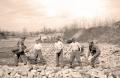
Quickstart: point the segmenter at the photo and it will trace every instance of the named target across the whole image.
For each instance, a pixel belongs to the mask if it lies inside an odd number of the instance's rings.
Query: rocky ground
[[[120,50],[116,45],[104,44],[99,44],[100,50],[101,50],[101,54],[99,60],[100,64],[95,67],[97,68],[93,68],[86,63],[85,56],[83,56],[81,57],[82,63],[82,67],[78,66],[77,65],[75,61],[75,66],[72,70],[72,68],[69,68],[69,63],[68,63],[70,52],[71,51],[67,51],[68,47],[66,44],[66,47],[64,49],[64,55],[65,61],[64,65],[65,64],[64,68],[59,67],[55,67],[55,55],[53,46],[51,43],[50,47],[44,47],[43,51],[43,55],[46,61],[47,61],[45,65],[38,64],[36,65],[26,65],[24,66],[21,62],[18,67],[13,66],[9,66],[5,65],[4,66],[0,66],[0,78],[120,78]],[[83,44],[85,47],[84,54],[86,55],[88,51],[88,46],[87,44]]]

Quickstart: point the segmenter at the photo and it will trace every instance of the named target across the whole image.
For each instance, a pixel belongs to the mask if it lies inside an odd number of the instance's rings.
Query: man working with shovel
[[[41,51],[42,47],[41,41],[42,40],[39,39],[35,40],[35,42],[34,46],[33,46],[29,49],[28,50],[28,54],[30,54],[28,57],[29,62],[37,64],[39,62],[41,62],[43,65],[45,62],[45,58],[44,60],[42,53],[42,49]],[[41,60],[38,60],[39,59]]]
[[[17,45],[17,46],[13,48],[15,49],[12,49],[12,53],[13,52],[15,56],[14,55],[15,65],[18,66],[18,63],[20,59],[23,61],[24,65],[28,64],[27,63],[27,59],[25,53],[26,46],[25,46],[24,42],[26,38],[27,37],[21,37],[19,41],[18,40]]]
[[[94,69],[95,67],[95,63],[98,62],[98,57],[99,57],[101,52],[99,48],[97,48],[99,47],[94,44],[96,43],[92,41],[90,42],[89,43],[89,50],[87,58],[91,55],[90,64]]]

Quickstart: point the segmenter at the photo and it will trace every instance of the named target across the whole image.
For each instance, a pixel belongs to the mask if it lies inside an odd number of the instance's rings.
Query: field
[[[64,49],[64,61],[65,67],[61,69],[62,68],[59,68],[55,67],[55,55],[54,50],[53,43],[44,43],[42,44],[43,46],[42,52],[45,59],[47,63],[43,66],[39,65],[33,65],[32,68],[34,68],[30,71],[28,70],[32,67],[29,67],[29,65],[25,66],[21,65],[17,67],[12,66],[14,62],[13,58],[13,54],[12,54],[11,50],[16,44],[18,40],[18,38],[8,38],[10,39],[5,39],[0,41],[0,77],[5,78],[35,78],[33,77],[38,78],[96,78],[94,77],[103,78],[114,78],[113,76],[120,78],[119,70],[120,72],[120,48],[116,45],[114,45],[106,43],[99,43],[98,46],[99,47],[101,51],[101,56],[100,54],[99,61],[100,63],[98,67],[94,69],[89,66],[89,64],[84,63],[86,62],[84,57],[81,57],[82,63],[83,64],[82,68],[78,66],[77,66],[73,69],[71,69],[70,70],[68,60],[69,62],[70,51],[67,51],[69,45],[65,44]],[[26,46],[29,47],[33,45],[36,38],[27,38],[27,40],[25,42]],[[82,43],[80,44],[84,45],[84,54],[86,55],[88,51],[88,43]],[[10,67],[8,66],[5,65],[10,65]],[[106,77],[109,76],[111,77]],[[76,62],[75,63],[76,65]]]
[[[18,40],[20,39],[16,38],[10,38],[8,39],[4,39],[0,41],[0,64],[12,64],[13,62],[13,53],[11,52],[12,48],[16,45]],[[35,38],[28,38],[25,42],[25,43],[28,47],[33,45]]]
[[[6,64],[10,65],[13,64],[14,60],[13,62],[13,53],[11,51],[12,49],[16,44],[19,39],[17,38],[11,38],[7,39],[4,39],[0,41],[0,64],[2,65]],[[43,47],[42,51],[45,58],[50,58],[48,60],[52,59],[49,57],[53,57],[51,58],[55,57],[54,48],[53,43],[42,43]],[[115,51],[120,47],[115,47],[118,45],[114,45],[106,43],[100,43],[102,44],[99,43],[98,45],[102,52],[102,56],[103,55],[108,52],[108,54],[111,49],[111,51]],[[26,39],[25,44],[28,48],[34,45],[35,39],[37,38],[33,38],[31,37]],[[70,54],[71,53],[67,51],[68,47],[68,44],[65,44],[64,49],[64,53],[67,54],[63,56],[66,58],[69,58]],[[81,43],[84,47],[84,53],[87,54],[88,50],[88,44],[86,43]],[[55,58],[54,59],[55,61]]]
[[[13,65],[14,61],[13,59],[13,55],[11,51],[11,50],[16,44],[18,40],[18,38],[8,38],[10,39],[5,39],[0,41],[0,77],[5,78],[24,78],[34,78],[35,75],[35,78],[96,78],[94,77],[101,78],[114,78],[113,76],[115,76],[115,78],[118,78],[120,77],[120,72],[119,74],[120,68],[120,48],[116,45],[114,45],[106,43],[101,43],[97,44],[101,51],[101,56],[100,54],[99,61],[100,63],[97,68],[94,68],[94,69],[89,66],[89,64],[84,63],[86,62],[84,57],[81,57],[82,63],[82,68],[78,66],[77,66],[73,69],[71,69],[70,70],[68,60],[69,62],[70,51],[67,51],[69,45],[65,44],[64,51],[64,61],[65,67],[63,69],[55,67],[55,54],[54,50],[53,43],[43,43],[42,46],[43,44],[42,52],[45,59],[47,63],[43,66],[39,65],[32,65],[33,68],[30,72],[29,69],[30,69],[29,66],[24,66],[20,64],[20,66],[16,67],[13,66],[11,67],[5,65]],[[33,45],[36,38],[27,38],[27,40],[25,42],[26,46],[29,47]],[[82,43],[80,44],[84,46],[84,54],[86,55],[88,51],[88,43]],[[111,77],[106,77],[109,76]],[[76,62],[75,63],[76,65]]]
[[[10,65],[12,65],[14,62],[13,57],[13,53],[11,51],[14,46],[16,46],[17,42],[19,39],[17,38],[10,38],[8,39],[4,39],[0,41],[0,65],[7,65],[5,64]],[[47,57],[50,58],[45,60],[51,60],[50,56],[51,58],[54,54],[54,52],[53,43],[42,43],[43,47],[42,51],[44,56],[45,56],[46,59]],[[31,37],[26,39],[25,44],[28,48],[34,45],[35,42],[36,41],[34,40],[38,38],[33,38]]]

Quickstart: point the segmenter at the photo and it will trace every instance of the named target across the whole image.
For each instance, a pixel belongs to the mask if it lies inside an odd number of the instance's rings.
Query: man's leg
[[[97,56],[92,58],[91,61],[91,66],[95,68],[95,64],[99,61],[98,59],[99,55]]]
[[[94,69],[95,67],[95,62],[96,58],[94,56],[91,60],[91,65]]]
[[[75,58],[74,52],[72,52],[70,56],[70,68],[74,67],[73,66],[73,62]]]
[[[38,58],[39,57],[41,61],[44,61],[43,56],[41,50],[38,54]]]
[[[45,62],[45,58],[44,60],[41,50],[40,50],[36,52],[35,55],[36,56],[37,55],[36,59],[39,58],[40,58],[41,62],[44,63]]]
[[[75,56],[76,59],[80,66],[82,66],[80,56],[79,51],[76,51]]]
[[[34,58],[34,59],[37,64],[38,53],[39,55],[38,51],[35,51]]]
[[[61,66],[63,67],[64,66],[63,63],[63,50],[61,50],[60,54],[60,58],[58,59],[61,59]]]
[[[19,48],[18,47],[14,47],[12,50],[12,52],[14,56],[13,55],[14,61],[14,63],[17,67],[18,65],[20,55],[18,54],[17,54],[19,50]]]
[[[19,59],[20,55],[15,54],[14,56],[14,60],[15,64],[14,62],[15,66],[18,66]]]
[[[59,66],[59,61],[60,53],[56,53],[56,66]]]
[[[25,66],[27,63],[27,56],[26,58],[25,54],[21,54],[20,56]]]
[[[22,63],[23,62],[21,57],[19,55],[19,62]]]

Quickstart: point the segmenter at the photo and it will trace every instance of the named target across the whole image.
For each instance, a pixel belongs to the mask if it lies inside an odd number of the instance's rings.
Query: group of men
[[[34,61],[34,63],[37,63],[38,59],[39,58],[43,64],[44,62],[45,64],[45,60],[43,58],[41,50],[42,46],[39,39],[35,40],[35,43],[33,47],[27,48],[24,43],[26,38],[27,37],[21,37],[19,41],[18,41],[16,46],[12,49],[13,55],[14,53],[15,66],[18,66],[18,62],[22,61],[24,64],[25,65],[28,63],[26,62]],[[32,49],[32,51],[31,55],[27,56],[26,55],[25,53],[30,52],[31,52]]]
[[[37,64],[37,59],[40,58],[42,64],[44,62],[45,64],[45,61],[43,57],[41,49],[42,49],[42,46],[41,41],[42,40],[38,39],[34,42],[36,42],[33,48],[33,56],[30,56],[26,57],[25,52],[29,52],[30,50],[25,46],[24,42],[26,38],[27,37],[23,37],[18,41],[17,46],[11,51],[13,52],[15,56],[14,55],[15,61],[15,65],[18,66],[19,59],[21,59],[23,61],[24,65],[26,65],[28,60],[32,60],[31,59],[35,61]],[[73,63],[76,58],[77,63],[78,61],[79,66],[82,66],[82,63],[80,57],[81,57],[80,54],[81,54],[83,50],[82,50],[83,48],[80,44],[75,38],[72,38],[72,40],[70,44],[69,43],[69,47],[68,51],[71,51],[70,56],[70,60],[69,65],[70,63],[70,68],[73,68]],[[64,54],[63,56],[64,52],[63,54],[64,45],[63,42],[61,38],[57,38],[57,39],[54,45],[55,49],[54,47],[55,51],[56,57],[56,67],[60,67],[58,66],[64,67],[64,62],[63,58]],[[100,54],[101,53],[99,48],[95,45],[93,41],[90,41],[89,44],[89,51],[86,58],[87,60],[90,55],[92,56],[90,63],[91,66],[94,67],[95,67],[95,64]]]

